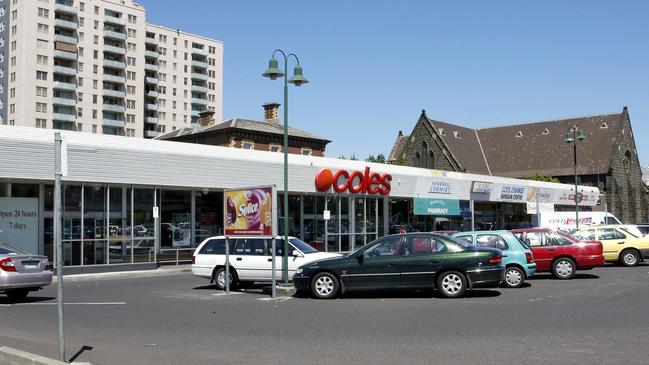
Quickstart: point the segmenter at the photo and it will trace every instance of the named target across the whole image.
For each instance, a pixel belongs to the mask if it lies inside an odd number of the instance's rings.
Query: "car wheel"
[[[29,290],[27,289],[12,289],[14,290],[10,290],[6,291],[6,294],[10,300],[20,300],[25,299],[29,292]]]
[[[226,275],[225,268],[221,267],[222,268],[217,269],[214,275],[214,282],[218,290],[225,290],[225,279]],[[230,290],[234,289],[237,283],[237,279],[236,272],[231,268],[229,274],[230,278]]]
[[[314,297],[320,299],[330,299],[334,297],[338,293],[339,289],[339,282],[337,278],[332,274],[327,272],[322,272],[315,275],[311,283],[311,291]]]
[[[439,276],[437,280],[437,287],[442,296],[449,298],[455,298],[463,296],[466,290],[467,286],[467,281],[465,277],[462,273],[455,271],[449,271],[451,272],[446,272]]]
[[[575,276],[576,270],[576,264],[572,259],[563,257],[558,259],[553,262],[552,269],[552,273],[555,278],[563,280],[571,279]]]
[[[637,265],[639,261],[639,257],[638,252],[632,249],[625,249],[620,255],[620,263],[624,266],[630,267],[635,266]]]
[[[512,266],[505,269],[505,277],[503,283],[504,286],[510,288],[519,288],[524,284],[525,274],[522,269]]]

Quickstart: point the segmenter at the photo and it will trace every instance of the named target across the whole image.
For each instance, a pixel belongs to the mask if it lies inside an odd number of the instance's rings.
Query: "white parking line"
[[[127,304],[127,302],[67,302],[63,305],[123,305]],[[24,303],[4,304],[0,304],[0,306],[4,307],[17,306],[38,306],[57,305],[57,303],[52,303],[48,302],[46,303]]]
[[[292,297],[278,297],[274,298],[269,297],[265,298],[259,298],[256,300],[261,301],[276,301],[274,302],[286,301],[294,298]]]

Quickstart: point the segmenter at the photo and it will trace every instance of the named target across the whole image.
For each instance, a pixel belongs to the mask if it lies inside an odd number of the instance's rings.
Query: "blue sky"
[[[273,50],[277,48],[298,54],[306,77],[312,82],[302,87],[289,86],[289,120],[291,125],[333,140],[327,150],[327,156],[351,155],[363,158],[370,154],[388,153],[399,130],[409,134],[423,109],[433,118],[470,127],[483,127],[577,116],[619,112],[628,105],[641,163],[649,163],[649,145],[645,141],[649,135],[649,1],[455,1],[451,2],[415,1],[258,1],[140,0],[147,10],[147,21],[224,41],[224,119],[235,117],[263,120],[262,104],[267,101],[283,102],[282,83],[261,77]]]

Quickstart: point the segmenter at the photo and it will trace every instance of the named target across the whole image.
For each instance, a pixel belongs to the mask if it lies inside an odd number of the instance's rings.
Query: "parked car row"
[[[566,280],[574,278],[577,270],[588,270],[608,262],[616,262],[625,266],[632,266],[649,257],[649,238],[638,237],[629,229],[621,225],[611,226],[589,226],[575,232],[573,236],[546,228],[532,228],[515,230],[425,233],[419,232],[394,234],[382,237],[348,254],[319,252],[295,237],[289,238],[289,255],[288,272],[298,290],[309,292],[314,297],[324,299],[331,298],[349,291],[393,289],[435,289],[444,297],[460,297],[470,288],[503,286],[509,288],[522,288],[526,279],[540,272],[550,272],[555,279]],[[233,287],[245,287],[256,281],[270,281],[272,272],[270,240],[249,237],[229,240],[231,271],[230,282]],[[195,251],[192,271],[194,275],[210,279],[221,290],[225,285],[225,237],[211,237],[202,242]],[[276,256],[283,256],[283,239],[278,236]],[[277,260],[277,270],[281,273],[282,261]]]

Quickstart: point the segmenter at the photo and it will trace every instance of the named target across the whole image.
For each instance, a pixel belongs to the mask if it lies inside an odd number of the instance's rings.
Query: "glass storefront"
[[[64,249],[64,264],[68,266],[150,262],[172,260],[178,256],[189,258],[193,249],[208,237],[223,234],[223,192],[209,189],[179,189],[96,183],[64,183],[62,187],[62,238]],[[303,240],[319,250],[332,252],[353,250],[404,226],[417,231],[452,230],[463,231],[471,229],[471,214],[469,201],[459,201],[460,213],[452,216],[413,215],[413,199],[386,198],[381,196],[341,194],[307,194],[293,193],[288,196],[288,233]],[[49,184],[0,183],[0,199],[32,198],[31,206],[37,206],[37,223],[33,226],[30,247],[38,253],[43,253],[53,259],[53,186]],[[475,229],[507,229],[520,227],[531,220],[522,204],[485,202],[475,202]],[[284,235],[283,201],[281,191],[278,195],[278,233]],[[154,219],[154,209],[158,207],[159,219]]]

